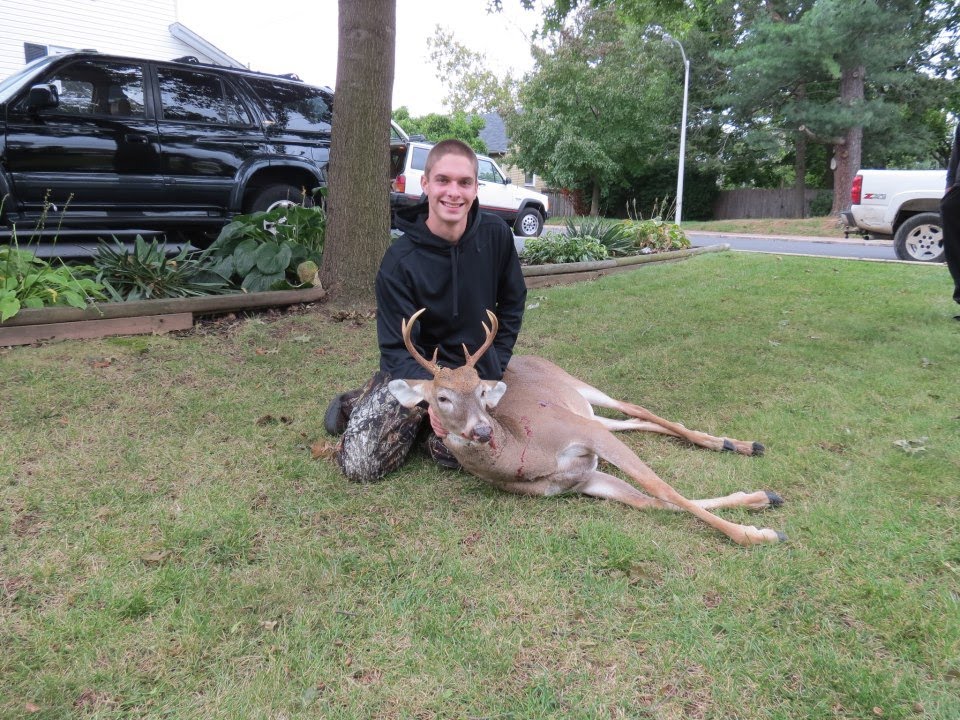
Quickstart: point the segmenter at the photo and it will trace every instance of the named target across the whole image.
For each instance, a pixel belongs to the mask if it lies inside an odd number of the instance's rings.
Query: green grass
[[[0,350],[0,549],[0,718],[715,718],[960,718],[960,344],[945,268],[722,252],[566,287],[533,291],[518,351],[544,355],[608,392],[699,430],[766,442],[762,459],[713,453],[656,435],[621,434],[646,462],[680,491],[694,498],[763,487],[781,492],[787,504],[760,517],[738,510],[724,516],[786,531],[789,544],[742,549],[686,514],[646,512],[584,497],[533,499],[500,494],[471,477],[442,470],[419,456],[379,485],[347,484],[329,461],[311,459],[328,397],[365,379],[376,363],[374,324],[334,323],[321,312],[244,319],[173,336],[112,339]],[[914,441],[925,450],[907,453],[902,440]]]
[[[683,229],[689,231],[699,231],[778,235],[789,235],[823,237],[843,239],[843,233],[837,216],[831,216],[796,219],[767,218],[719,220],[711,221],[697,221],[683,220],[682,225]],[[564,226],[567,218],[555,217],[548,220],[552,225]]]

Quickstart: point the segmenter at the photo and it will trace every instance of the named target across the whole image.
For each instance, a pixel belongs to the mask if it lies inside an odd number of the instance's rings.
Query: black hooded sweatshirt
[[[482,379],[497,380],[501,378],[512,353],[521,325],[526,295],[526,289],[512,234],[502,218],[480,212],[476,199],[468,215],[467,229],[458,243],[453,244],[433,234],[426,225],[427,202],[397,211],[396,226],[403,233],[385,253],[376,279],[377,325],[380,350],[380,368],[395,378],[412,379],[429,378],[430,374],[411,357],[402,340],[401,321],[422,308],[428,309],[420,317],[411,334],[415,346],[426,359],[431,360],[435,348],[439,348],[438,363],[445,367],[460,367],[465,361],[462,343],[473,353],[486,341],[482,323],[490,324],[485,310],[494,311],[500,324],[493,346],[477,361],[476,368]]]

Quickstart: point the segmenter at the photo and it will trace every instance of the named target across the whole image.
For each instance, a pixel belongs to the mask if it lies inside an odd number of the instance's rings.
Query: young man
[[[340,395],[331,402],[324,421],[329,433],[344,432],[335,459],[349,479],[364,482],[378,479],[401,464],[417,436],[427,411],[421,408],[403,409],[385,387],[390,378],[416,379],[429,377],[427,371],[412,359],[402,340],[401,321],[426,307],[410,338],[424,357],[431,357],[436,348],[440,365],[456,368],[464,364],[463,344],[473,351],[484,342],[488,308],[498,316],[499,330],[493,345],[475,366],[482,379],[500,380],[510,359],[522,322],[526,290],[511,230],[501,218],[480,212],[477,200],[477,157],[469,146],[458,140],[445,140],[430,149],[421,183],[427,202],[397,212],[397,228],[404,232],[384,254],[376,280],[378,342],[380,347],[380,370],[363,389]],[[450,468],[458,466],[435,433],[427,439],[428,450],[437,462]]]
[[[945,260],[954,283],[953,298],[955,302],[960,303],[960,178],[958,178],[958,164],[960,164],[960,124],[954,134],[952,150],[947,169],[945,194],[942,199],[940,205],[943,235],[943,244]],[[956,314],[953,319],[960,320],[960,314]]]

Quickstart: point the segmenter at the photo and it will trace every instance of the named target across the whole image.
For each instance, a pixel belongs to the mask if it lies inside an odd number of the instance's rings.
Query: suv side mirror
[[[508,185],[512,183],[512,178],[508,177],[506,177],[505,180],[505,184]]]
[[[33,111],[56,107],[59,103],[59,96],[56,86],[43,84],[31,87],[26,102],[26,108]]]

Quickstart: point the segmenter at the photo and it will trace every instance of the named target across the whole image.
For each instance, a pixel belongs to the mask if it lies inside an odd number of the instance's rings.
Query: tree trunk
[[[369,309],[375,305],[374,281],[380,260],[389,243],[389,155],[391,106],[395,56],[396,0],[339,0],[337,77],[328,179],[328,225],[320,277],[335,306],[350,309]]]
[[[595,180],[592,184],[592,191],[590,215],[592,217],[599,217],[600,190],[601,190],[599,182]]]
[[[849,194],[853,177],[860,168],[862,144],[863,126],[858,124],[848,129],[843,139],[834,145],[834,194],[831,214],[837,214],[849,205]],[[841,77],[841,106],[861,105],[864,98],[864,83],[865,67],[861,65],[843,69]]]
[[[806,217],[806,201],[805,203],[806,191],[805,179],[807,168],[807,153],[808,145],[806,136],[802,133],[798,133],[796,137],[795,146],[795,172],[794,195],[797,206],[797,217],[802,218]]]

